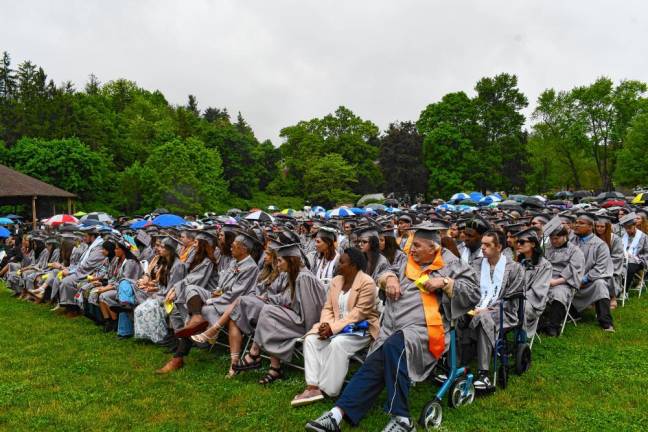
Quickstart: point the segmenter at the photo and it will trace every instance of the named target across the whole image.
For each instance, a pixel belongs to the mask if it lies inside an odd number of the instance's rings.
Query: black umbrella
[[[545,207],[545,203],[541,200],[535,197],[526,197],[522,203],[521,202],[522,207],[528,207],[543,208]]]
[[[604,201],[608,199],[620,199],[624,200],[625,199],[625,195],[619,192],[615,191],[611,191],[607,192],[604,192],[598,195],[597,195],[595,199],[600,202]]]
[[[575,192],[574,191],[573,196],[576,198],[580,198],[594,195],[589,191],[584,190],[580,190]]]
[[[557,193],[556,192],[555,197],[559,199],[570,198],[574,196],[574,195],[572,192],[568,191],[561,191]]]

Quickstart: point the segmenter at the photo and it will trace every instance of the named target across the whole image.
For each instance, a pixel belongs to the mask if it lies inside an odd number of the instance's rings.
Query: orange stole
[[[441,315],[439,311],[439,304],[436,293],[421,290],[420,293],[423,305],[427,328],[429,343],[429,350],[436,359],[439,359],[445,350],[445,337],[443,323]],[[409,255],[405,273],[406,277],[413,281],[417,280],[423,275],[439,269],[443,267],[444,263],[440,250],[432,263],[423,269],[415,262],[411,255]]]

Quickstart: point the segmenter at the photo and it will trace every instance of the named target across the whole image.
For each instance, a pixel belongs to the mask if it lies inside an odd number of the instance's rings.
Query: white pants
[[[304,344],[305,379],[307,384],[317,386],[327,395],[333,397],[339,395],[347,373],[350,357],[368,346],[371,340],[371,336],[339,335],[331,339],[320,340],[318,336],[312,334],[305,337]]]

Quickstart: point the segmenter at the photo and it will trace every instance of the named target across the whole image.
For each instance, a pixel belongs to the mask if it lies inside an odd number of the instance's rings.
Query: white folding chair
[[[627,255],[624,254],[623,267],[622,276],[621,274],[622,282],[621,303],[622,307],[624,307],[627,296],[627,274],[628,260]]]
[[[641,296],[645,283],[645,269],[642,269],[637,273],[639,277],[639,281],[638,281],[637,285],[633,285],[632,282],[635,282],[633,281],[632,280],[630,286],[629,291],[634,291],[638,292],[638,297],[642,297]]]
[[[564,317],[559,337],[563,334],[567,321],[569,320],[575,325],[573,326],[577,326],[577,322],[579,319],[573,317],[570,312],[572,303],[576,290],[572,288],[572,295],[570,299],[569,303],[566,309],[565,319]]]

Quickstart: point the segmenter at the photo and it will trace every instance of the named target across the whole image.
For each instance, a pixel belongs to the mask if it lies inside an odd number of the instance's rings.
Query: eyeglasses
[[[358,242],[356,243],[361,244],[368,244],[369,242],[369,240],[358,240]]]

